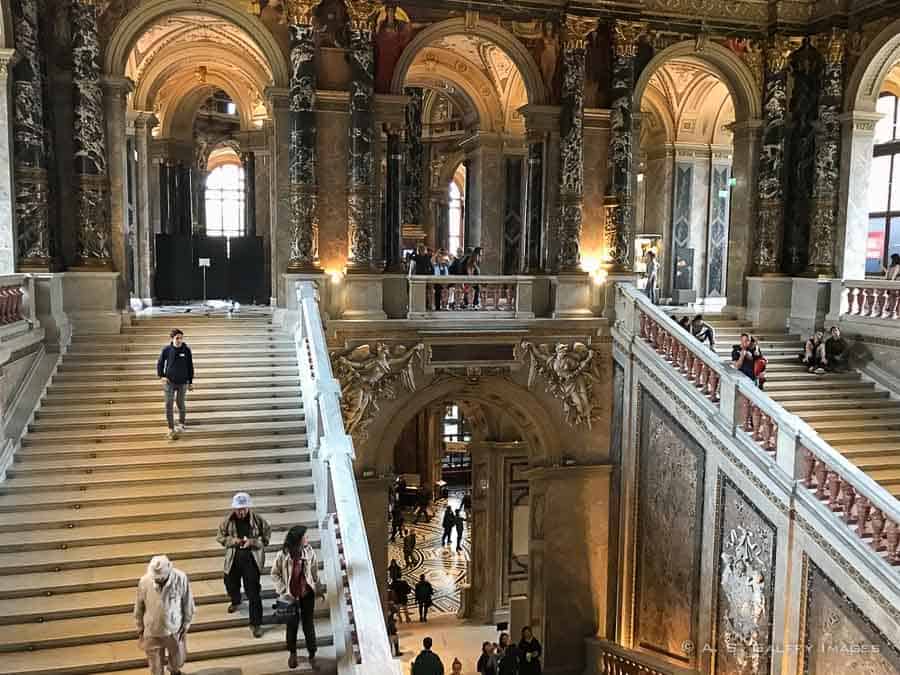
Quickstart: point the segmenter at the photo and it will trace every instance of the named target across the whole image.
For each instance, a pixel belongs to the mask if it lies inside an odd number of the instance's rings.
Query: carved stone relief
[[[331,353],[332,366],[341,386],[341,404],[344,420],[348,433],[362,438],[366,438],[366,429],[379,407],[379,401],[396,399],[400,386],[411,392],[416,390],[414,371],[416,360],[421,365],[425,345],[420,343],[410,348],[400,345],[390,348],[380,341],[373,346],[363,345],[350,350]]]
[[[695,664],[698,629],[699,574],[702,533],[702,505],[704,474],[704,450],[653,397],[641,388],[641,421],[639,455],[639,476],[635,626],[635,642],[637,646],[690,665]]]
[[[536,345],[523,340],[519,350],[521,358],[530,357],[531,366],[529,371],[528,384],[529,390],[533,387],[539,375],[544,382],[548,393],[562,402],[566,422],[574,427],[583,425],[590,429],[593,422],[599,418],[601,412],[595,399],[594,383],[601,380],[599,369],[601,360],[594,349],[580,342],[569,344],[559,343],[554,346],[548,343]]]
[[[752,504],[740,490],[725,475],[720,473],[717,558],[718,574],[715,667],[716,675],[769,675],[771,667],[772,606],[773,602],[775,567],[776,529]]]
[[[900,672],[900,650],[874,625],[865,617],[857,606],[837,588],[831,580],[813,563],[806,559],[806,613],[804,661],[803,675],[829,675],[833,673],[876,675],[893,675]]]

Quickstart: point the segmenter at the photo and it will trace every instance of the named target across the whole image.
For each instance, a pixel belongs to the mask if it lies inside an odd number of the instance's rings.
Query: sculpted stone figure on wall
[[[531,364],[528,380],[528,388],[532,388],[538,376],[543,379],[548,393],[562,401],[566,422],[572,427],[583,425],[590,429],[597,415],[593,401],[593,383],[600,380],[597,370],[599,359],[595,360],[595,351],[583,343],[577,342],[572,345],[561,343],[554,346],[550,344],[535,345],[524,340],[520,347],[523,356],[530,356]]]
[[[379,409],[378,401],[395,399],[401,386],[410,392],[415,391],[414,366],[417,359],[421,365],[425,345],[421,343],[409,348],[399,344],[392,349],[379,341],[373,348],[369,345],[362,345],[351,350],[331,353],[331,359],[335,374],[341,385],[341,407],[347,431],[351,435],[364,437],[367,427]]]

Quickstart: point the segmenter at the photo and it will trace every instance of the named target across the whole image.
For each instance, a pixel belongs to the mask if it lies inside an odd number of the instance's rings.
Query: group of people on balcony
[[[163,675],[165,662],[173,675],[179,675],[187,656],[186,636],[193,620],[195,606],[187,574],[174,568],[167,556],[152,557],[146,573],[139,581],[134,613],[139,643],[146,652],[151,675]],[[307,539],[307,527],[298,524],[288,531],[271,567],[271,576],[275,590],[274,622],[286,624],[286,645],[289,652],[288,668],[298,668],[297,637],[301,624],[311,667],[315,669],[317,645],[313,616],[316,597],[324,595],[324,587],[319,583],[317,555]],[[224,548],[224,584],[231,601],[226,610],[230,614],[236,612],[242,603],[241,586],[248,600],[250,633],[256,638],[262,637],[263,609],[261,595],[261,572],[265,567],[266,548],[270,542],[271,528],[268,522],[253,510],[250,495],[242,491],[233,496],[231,511],[219,526],[216,539]]]
[[[820,330],[815,332],[805,343],[803,352],[799,356],[801,362],[810,373],[823,374],[827,372],[843,372],[849,368],[849,344],[841,335],[841,331],[836,325],[830,328],[830,335],[829,339],[824,339],[824,332]]]
[[[407,257],[408,276],[480,276],[483,251],[482,247],[457,248],[455,255],[451,255],[445,248],[441,247],[435,252],[423,244],[418,244],[415,252]],[[434,284],[433,289],[433,298],[428,298],[428,302],[434,310],[460,310],[481,308],[480,286],[476,284]]]

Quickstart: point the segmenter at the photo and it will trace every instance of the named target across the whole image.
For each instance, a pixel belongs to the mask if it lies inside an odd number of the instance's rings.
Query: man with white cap
[[[270,543],[271,529],[266,520],[251,510],[251,496],[245,492],[239,492],[232,498],[232,512],[223,520],[218,529],[217,540],[225,549],[224,574],[225,586],[231,600],[227,612],[234,613],[241,604],[241,589],[242,581],[249,605],[249,620],[251,633],[258,638],[262,636],[262,625],[263,612],[262,608],[260,576],[265,564],[265,547]]]
[[[186,659],[186,635],[192,621],[195,607],[187,575],[183,572],[174,568],[166,555],[152,557],[145,574],[139,581],[134,611],[139,643],[146,652],[151,675],[164,675],[163,664],[167,662],[171,675],[180,675],[180,670]]]

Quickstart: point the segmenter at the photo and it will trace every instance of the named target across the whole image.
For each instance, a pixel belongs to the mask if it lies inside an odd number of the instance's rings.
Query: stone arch
[[[463,378],[454,378],[435,382],[397,399],[389,406],[383,405],[378,419],[369,426],[367,440],[357,443],[358,465],[384,471],[393,464],[394,448],[401,433],[410,420],[424,408],[448,399],[463,398],[491,407],[498,407],[507,412],[520,432],[522,438],[528,445],[531,459],[535,464],[559,454],[559,440],[554,431],[556,427],[551,415],[532,393],[513,383],[496,377],[485,377],[474,385]]]
[[[639,102],[643,96],[652,75],[661,65],[673,59],[689,57],[702,61],[710,66],[728,87],[735,102],[736,121],[756,120],[761,118],[761,88],[748,66],[730,49],[714,43],[707,43],[701,51],[697,51],[695,41],[682,41],[662,50],[652,58],[642,72],[635,85],[634,100]]]
[[[882,84],[893,66],[900,62],[900,18],[890,24],[876,35],[860,57],[849,79],[845,99],[845,107],[846,111],[867,112],[874,112]]]
[[[470,78],[465,78],[451,68],[444,64],[438,64],[429,70],[421,66],[413,66],[409,69],[407,86],[420,86],[432,88],[438,88],[441,83],[450,83],[456,86],[459,97],[466,101],[469,107],[478,116],[480,129],[488,130],[502,128],[502,112],[496,102],[489,97],[485,97],[479,92],[483,87],[490,86],[490,81],[482,73],[470,73]]]
[[[394,70],[390,91],[395,94],[402,94],[402,89],[408,72],[419,52],[434,42],[442,38],[460,34],[481,37],[494,43],[507,54],[519,70],[525,84],[528,103],[535,104],[545,104],[548,98],[547,91],[537,64],[527,49],[513,34],[494,24],[478,21],[472,26],[468,25],[466,17],[458,17],[435,23],[420,31],[404,50]]]
[[[272,85],[277,88],[287,88],[289,84],[289,70],[287,58],[275,38],[259,18],[245,11],[237,5],[223,0],[212,0],[199,5],[193,0],[149,0],[129,12],[115,28],[107,45],[104,60],[104,73],[124,77],[129,55],[136,42],[147,29],[157,21],[171,15],[204,13],[214,15],[230,22],[243,30],[258,46],[265,56],[272,74]]]

